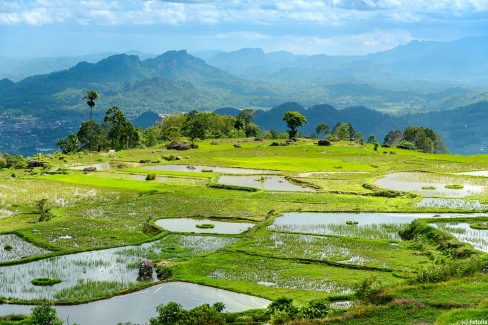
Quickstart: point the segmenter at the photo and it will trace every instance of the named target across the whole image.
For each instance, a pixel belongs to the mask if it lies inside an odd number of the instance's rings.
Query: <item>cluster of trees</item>
[[[143,132],[140,128],[135,128],[133,124],[129,122],[119,108],[114,106],[106,111],[102,126],[92,119],[92,111],[95,104],[94,100],[98,99],[98,94],[93,91],[88,91],[84,98],[88,99],[87,103],[90,108],[90,120],[87,122],[83,122],[79,130],[76,134],[70,134],[64,139],[59,139],[56,146],[60,147],[63,153],[74,153],[81,150],[103,150],[112,149],[117,150],[134,148],[140,146]]]
[[[93,91],[88,91],[84,98],[90,108],[90,121],[83,122],[77,134],[70,134],[64,139],[59,140],[57,144],[64,153],[72,153],[82,150],[103,150],[112,149],[117,150],[128,149],[143,146],[153,146],[163,141],[174,141],[186,138],[193,142],[197,139],[203,140],[209,138],[256,137],[276,139],[281,138],[289,138],[306,135],[299,132],[299,128],[304,126],[308,121],[299,111],[290,111],[285,113],[281,119],[288,125],[287,134],[279,132],[275,130],[263,131],[252,121],[255,117],[255,111],[251,109],[243,109],[236,117],[208,112],[200,112],[193,110],[188,113],[184,113],[165,116],[157,126],[152,126],[144,131],[130,123],[116,106],[107,110],[102,125],[95,122],[91,117],[98,94]],[[447,149],[444,144],[440,135],[429,129],[421,127],[407,127],[404,132],[398,130],[389,132],[384,141],[384,146],[396,146],[401,148],[418,150],[430,153],[448,153]],[[320,123],[310,137],[317,138],[321,136],[331,140],[353,140],[362,143],[364,139],[361,133],[356,132],[351,124],[346,122],[339,122],[330,130],[326,123]],[[379,144],[374,134],[368,136],[367,143],[375,143],[375,151]]]
[[[183,325],[206,324],[223,325],[229,323],[234,323],[234,314],[224,313],[225,305],[219,301],[213,305],[204,304],[189,310],[185,310],[180,304],[173,302],[157,306],[158,316],[154,317],[149,320],[150,325]],[[324,299],[317,299],[309,301],[307,304],[300,308],[294,305],[293,299],[283,297],[272,301],[264,312],[250,316],[252,319],[252,323],[258,323],[268,322],[273,325],[286,324],[293,320],[300,319],[322,319],[326,317],[329,312],[330,306],[328,300]],[[251,322],[248,318],[247,323]]]
[[[430,153],[448,153],[448,150],[439,134],[428,128],[409,126],[402,132],[399,130],[391,131],[385,136],[383,146],[389,147],[394,146],[405,149],[414,150]]]

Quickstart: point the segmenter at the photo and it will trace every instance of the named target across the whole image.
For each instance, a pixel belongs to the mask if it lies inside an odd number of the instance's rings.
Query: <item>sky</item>
[[[36,57],[47,56],[77,56],[98,53],[121,53],[134,50],[161,55],[164,51],[185,49],[192,53],[210,50],[234,51],[243,48],[262,48],[265,52],[288,51],[297,54],[361,55],[386,50],[408,43],[413,40],[450,41],[466,37],[477,37],[488,36],[488,0],[283,0],[277,1],[247,0],[54,0],[0,0],[0,56]]]

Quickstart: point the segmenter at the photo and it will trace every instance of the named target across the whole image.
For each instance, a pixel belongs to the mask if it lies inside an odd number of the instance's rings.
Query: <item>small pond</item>
[[[219,177],[218,182],[220,184],[248,187],[257,188],[262,190],[277,191],[314,191],[313,189],[292,184],[287,181],[285,177],[279,176],[263,176],[265,177],[257,176],[228,176],[224,175]]]
[[[290,213],[286,213],[281,217],[276,217],[274,223],[267,229],[295,232],[318,234],[371,238],[401,240],[398,231],[414,220],[420,218],[429,218],[435,215],[445,218],[460,216],[459,214],[447,214],[419,213],[415,214],[399,213],[324,213],[302,212],[294,212]],[[462,216],[479,216],[479,214],[462,214]],[[347,224],[348,221],[352,224]]]
[[[271,301],[262,298],[195,284],[182,282],[171,282],[159,285],[130,294],[80,305],[70,306],[56,306],[58,316],[71,324],[75,322],[81,325],[107,325],[130,322],[140,324],[146,324],[150,318],[157,316],[156,307],[160,304],[165,304],[171,301],[181,304],[186,310],[205,303],[212,304],[216,302],[222,302],[226,305],[225,312],[235,312],[253,309],[265,309]],[[0,305],[0,316],[14,313],[26,314],[30,313],[31,306],[13,305]]]
[[[141,169],[152,170],[177,171],[182,172],[201,172],[205,171],[217,173],[230,174],[278,174],[280,171],[267,170],[253,169],[224,167],[204,166],[178,165],[161,165],[157,166],[145,166]]]
[[[416,205],[420,207],[441,208],[459,209],[466,210],[483,210],[488,209],[488,204],[483,204],[478,200],[465,200],[461,199],[439,198],[424,198]]]
[[[383,178],[376,180],[375,184],[381,187],[392,190],[416,192],[424,196],[435,197],[465,197],[482,193],[485,187],[480,185],[474,185],[469,183],[469,180],[461,180],[455,177],[450,178],[447,176],[435,175],[428,173],[406,173],[396,173],[387,175]],[[452,185],[457,184],[463,185],[463,188],[459,189],[455,189],[445,188],[446,185]]]
[[[31,256],[44,254],[49,253],[49,251],[34,245],[30,243],[25,241],[16,235],[12,234],[8,234],[6,235],[0,235],[0,262],[2,262],[21,259],[27,257]]]
[[[155,222],[156,225],[161,227],[169,231],[176,232],[210,233],[219,234],[238,234],[248,230],[253,227],[254,227],[254,223],[241,223],[217,221],[208,219],[177,218],[172,218],[168,219],[160,219]],[[196,227],[199,225],[213,225],[213,228],[204,228]]]
[[[475,249],[486,252],[488,252],[488,230],[484,229],[475,229],[471,228],[469,223],[440,223],[436,224],[429,224],[451,234],[463,242],[468,243],[473,245]]]
[[[173,234],[156,241],[138,246],[131,246],[66,255],[49,258],[24,264],[0,267],[0,296],[23,299],[76,299],[81,300],[90,298],[94,291],[103,291],[109,293],[136,287],[138,274],[137,265],[145,258],[167,260],[186,258],[211,252],[229,245],[235,242],[236,238],[208,236],[188,236]],[[31,279],[44,277],[59,278],[63,282],[50,286],[35,286],[31,284]],[[152,280],[156,280],[154,275]]]

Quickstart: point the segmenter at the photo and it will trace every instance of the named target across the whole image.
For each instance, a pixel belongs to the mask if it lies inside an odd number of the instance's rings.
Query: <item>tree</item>
[[[88,90],[83,98],[88,100],[87,103],[90,108],[90,122],[92,122],[93,121],[92,116],[92,112],[93,108],[95,105],[95,100],[99,98],[99,97],[98,93],[92,90],[89,91]],[[90,140],[93,136],[93,130],[91,130],[89,134],[90,134]],[[90,151],[94,150],[93,149],[93,147],[89,146]],[[92,139],[90,143],[92,146],[93,142]],[[93,124],[89,124],[92,125],[93,127]]]
[[[403,135],[401,131],[400,130],[396,130],[394,131],[389,131],[387,135],[385,136],[384,141],[384,145],[387,146],[393,146],[397,144],[403,139]]]
[[[244,127],[244,121],[243,119],[238,117],[237,119],[236,117],[236,120],[234,124],[234,128],[237,130],[237,134],[239,138],[239,131],[243,129]]]
[[[260,131],[260,130],[259,126],[253,123],[250,123],[246,126],[245,131],[246,137],[257,137]]]
[[[332,135],[336,138],[340,140],[345,140],[356,139],[356,133],[354,129],[350,123],[345,122],[343,123],[339,123],[334,126],[332,133]]]
[[[106,115],[104,118],[104,124],[108,131],[107,137],[109,144],[111,148],[116,150],[127,149],[136,147],[139,143],[139,134],[131,122],[128,122],[122,112],[115,106],[106,111]]]
[[[61,150],[64,154],[67,154],[76,153],[80,144],[78,138],[76,134],[69,134],[66,139],[60,139],[56,144]]]
[[[316,128],[316,133],[318,136],[322,135],[324,136],[329,133],[329,126],[325,123],[320,123]]]
[[[241,110],[237,117],[238,119],[242,119],[244,123],[244,126],[247,127],[254,118],[255,116],[255,111],[252,109],[249,108]]]
[[[376,143],[378,142],[376,136],[374,134],[370,134],[367,139],[367,143],[373,144],[371,143]]]
[[[288,129],[289,138],[292,138],[296,136],[298,132],[297,129],[299,127],[303,127],[306,122],[307,124],[307,119],[302,115],[298,112],[294,111],[296,112],[286,112],[283,117],[282,119],[287,123]]]
[[[56,313],[56,309],[52,307],[52,305],[48,303],[43,303],[42,305],[36,306],[31,309],[30,319],[32,324],[37,325],[62,325],[63,322],[57,317]]]
[[[107,146],[106,140],[107,142],[106,130],[99,125],[99,124],[94,121],[89,121],[87,122],[82,122],[79,130],[76,135],[79,142],[79,146],[80,150],[85,149],[90,150],[93,148],[101,149],[105,149]]]
[[[92,121],[92,112],[94,105],[95,107],[95,103],[94,101],[99,98],[99,94],[95,91],[91,90],[89,92],[88,90],[83,98],[88,100],[87,103],[90,108],[90,121]]]

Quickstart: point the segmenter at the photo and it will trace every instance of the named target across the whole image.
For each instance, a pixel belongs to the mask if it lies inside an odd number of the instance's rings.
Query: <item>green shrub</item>
[[[38,286],[51,286],[55,284],[59,283],[62,281],[58,278],[36,278],[31,281],[32,284]]]
[[[301,308],[300,312],[301,318],[314,319],[320,318],[324,318],[328,315],[330,307],[329,301],[324,298],[320,298],[322,299],[315,299],[308,302],[308,304]]]
[[[145,180],[155,180],[156,178],[156,173],[148,173],[145,178]]]
[[[216,226],[213,224],[197,224],[196,227],[202,229],[212,229]]]
[[[12,246],[7,244],[7,245],[4,246],[4,250],[6,251],[10,251],[14,248]]]
[[[456,184],[449,184],[444,186],[446,187],[444,188],[449,189],[463,189],[464,187],[464,185]]]

